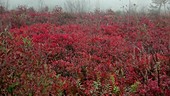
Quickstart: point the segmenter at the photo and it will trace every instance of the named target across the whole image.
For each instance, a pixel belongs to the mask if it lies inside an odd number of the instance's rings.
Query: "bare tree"
[[[166,14],[166,7],[165,7],[168,2],[170,2],[170,0],[152,0],[152,2],[153,4],[152,3],[150,7],[151,7],[151,11],[157,12],[158,14],[160,14],[161,10],[162,7],[164,6],[164,10]],[[158,9],[156,11],[154,9]],[[154,4],[154,5],[153,5]]]
[[[4,9],[8,9],[9,5],[9,0],[0,0],[0,6],[6,8]]]
[[[100,12],[100,0],[96,0],[96,10],[99,10]]]
[[[6,0],[6,9],[8,9],[9,5],[9,0]]]
[[[3,6],[4,4],[3,0],[0,0],[0,6]]]
[[[66,0],[65,3],[65,9],[67,12],[76,13],[85,12],[89,10],[89,6],[88,8],[89,3],[88,5],[89,1],[88,3],[87,0]]]
[[[7,6],[4,6],[5,4],[6,3],[2,0],[0,0],[0,14],[5,12],[7,8],[4,8]]]
[[[44,1],[43,0],[38,0],[38,7],[40,11],[43,7],[44,3]]]

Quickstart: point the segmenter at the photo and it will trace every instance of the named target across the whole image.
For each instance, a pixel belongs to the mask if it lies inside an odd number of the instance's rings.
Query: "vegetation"
[[[144,15],[136,13],[130,14],[118,14],[111,10],[104,12],[97,11],[93,13],[64,13],[60,7],[56,7],[53,11],[41,10],[41,12],[37,12],[32,8],[26,8],[22,6],[10,11],[2,7],[0,11],[0,88],[0,95],[5,96],[64,96],[69,95],[74,96],[78,95],[83,96],[110,96],[108,95],[117,96],[168,96],[170,93],[170,41],[170,19],[169,14],[162,16],[156,17],[149,15]]]

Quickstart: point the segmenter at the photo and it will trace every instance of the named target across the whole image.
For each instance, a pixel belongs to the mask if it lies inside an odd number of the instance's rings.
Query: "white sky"
[[[85,0],[90,2],[90,5],[89,5],[91,9],[93,9],[97,7],[100,7],[101,10],[110,9],[118,10],[122,10],[122,7],[127,5],[128,6],[129,4],[129,0]],[[10,9],[13,8],[17,7],[19,5],[25,5],[29,7],[30,6],[32,6],[37,7],[38,5],[38,1],[40,0],[9,0],[9,7]],[[138,7],[137,6],[138,10],[140,8],[146,8],[150,5],[151,1],[152,0],[130,0],[133,5],[135,3]],[[64,6],[64,4],[65,0],[43,0],[44,4],[50,7],[52,7],[56,5],[63,6]],[[5,0],[0,0],[3,1],[7,1]]]

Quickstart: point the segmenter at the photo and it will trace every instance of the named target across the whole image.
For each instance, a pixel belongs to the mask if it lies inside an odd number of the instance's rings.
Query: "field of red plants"
[[[138,14],[134,15],[120,15],[111,11],[105,12],[100,12],[75,14],[65,13],[59,8],[50,12],[45,11],[37,12],[32,9],[28,9],[20,6],[18,9],[9,11],[4,10],[1,7],[0,14],[0,96],[169,96],[170,92],[170,17],[166,16],[155,17],[151,16],[143,16]]]

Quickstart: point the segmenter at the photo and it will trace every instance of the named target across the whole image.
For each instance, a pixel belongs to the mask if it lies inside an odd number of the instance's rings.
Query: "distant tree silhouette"
[[[6,8],[4,9],[8,9],[9,5],[9,0],[0,0],[0,6]]]
[[[88,0],[66,0],[65,3],[65,10],[72,13],[77,12],[78,13],[82,12],[86,12],[89,8],[88,6],[89,4],[87,3],[90,3],[86,1]]]
[[[6,2],[2,0],[0,0],[0,14],[4,12],[8,9],[9,3],[8,4],[9,0],[6,0]]]
[[[38,4],[39,10],[42,10],[44,2],[43,0],[38,0],[38,2],[39,6]]]
[[[170,0],[152,0],[152,3],[150,7],[151,7],[151,11],[153,12],[153,11],[159,14],[160,14],[161,10],[161,9],[164,5],[164,10],[166,11],[165,5],[169,2],[170,2]],[[156,11],[154,10],[157,9]],[[154,4],[154,5],[153,6],[153,4]]]
[[[3,6],[4,4],[3,0],[0,0],[0,6]]]

